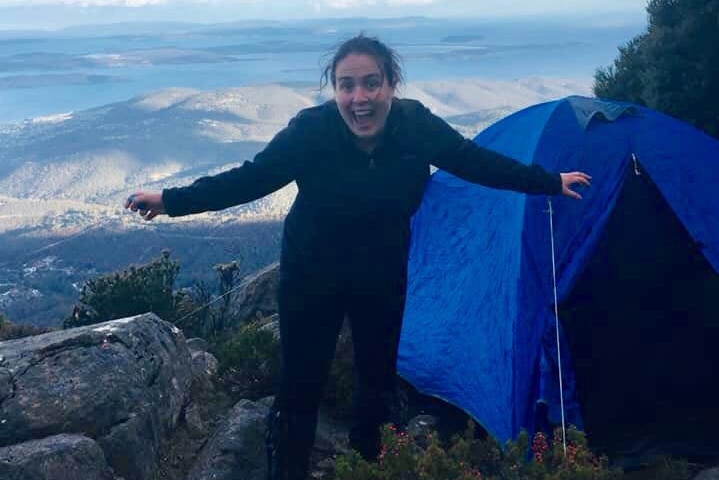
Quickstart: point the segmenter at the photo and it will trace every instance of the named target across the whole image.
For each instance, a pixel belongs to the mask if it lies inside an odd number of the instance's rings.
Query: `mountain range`
[[[83,281],[95,275],[127,267],[131,263],[147,261],[167,246],[182,263],[181,284],[189,286],[197,279],[212,283],[212,264],[239,258],[245,274],[278,258],[280,223],[295,197],[293,184],[263,199],[220,212],[208,213],[181,219],[158,219],[149,224],[126,212],[121,205],[129,193],[138,190],[155,190],[188,183],[200,176],[216,173],[250,160],[299,110],[326,100],[331,93],[306,84],[242,86],[214,91],[169,88],[97,108],[30,119],[20,123],[0,125],[0,272],[0,309],[16,322],[56,326],[68,312]],[[534,78],[512,81],[496,81],[468,79],[411,83],[401,89],[399,95],[418,99],[469,138],[497,119],[525,106],[571,94],[589,94],[589,84],[574,80]]]

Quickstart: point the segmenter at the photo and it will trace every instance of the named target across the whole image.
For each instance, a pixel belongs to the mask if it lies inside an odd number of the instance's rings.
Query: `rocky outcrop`
[[[693,480],[719,480],[719,467],[708,469],[699,473]]]
[[[56,480],[78,479],[89,480],[111,480],[115,479],[112,471],[107,464],[103,452],[97,443],[91,439],[80,435],[67,435],[63,434],[39,440],[35,440],[7,447],[0,448],[0,478],[7,480],[25,480],[29,479]]]
[[[261,318],[269,316],[278,312],[278,304],[277,295],[279,287],[279,263],[274,263],[250,276],[243,281],[246,285],[239,290],[233,302],[233,307],[229,317],[238,325],[257,318]]]
[[[0,447],[19,448],[18,445],[65,433],[83,435],[97,443],[115,474],[130,480],[145,480],[152,476],[157,466],[160,448],[176,427],[190,390],[192,363],[183,335],[178,329],[152,314],[145,315],[0,343]]]
[[[266,478],[266,464],[265,441],[266,420],[271,402],[271,397],[257,402],[242,400],[234,406],[201,453],[197,462],[190,472],[187,480],[202,480],[211,478],[218,480],[229,480],[240,478],[247,480],[261,480]]]
[[[267,475],[267,464],[265,436],[267,418],[274,397],[267,397],[258,401],[240,400],[230,411],[202,450],[195,465],[186,480],[232,480],[240,478],[244,480],[264,480]],[[311,478],[319,479],[334,478],[334,457],[348,451],[347,439],[348,433],[346,425],[335,423],[320,411],[315,443],[311,460]]]

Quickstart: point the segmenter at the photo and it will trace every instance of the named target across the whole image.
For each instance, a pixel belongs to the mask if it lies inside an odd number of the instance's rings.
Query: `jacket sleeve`
[[[470,140],[465,138],[442,119],[430,112],[427,108],[422,106],[420,115],[423,138],[431,139],[428,148],[431,164],[456,176],[470,182],[494,188],[512,190],[524,193],[554,195],[562,192],[561,178],[559,174],[548,172],[538,165],[526,165],[501,154],[480,146]]]
[[[202,177],[185,187],[163,189],[162,195],[163,204],[168,215],[173,217],[209,211],[214,211],[253,201],[280,189],[295,179],[302,168],[306,158],[306,151],[307,138],[312,138],[303,132],[308,121],[304,112],[300,112],[296,117],[267,144],[265,148],[254,157],[253,161],[246,161],[241,166],[213,176]]]

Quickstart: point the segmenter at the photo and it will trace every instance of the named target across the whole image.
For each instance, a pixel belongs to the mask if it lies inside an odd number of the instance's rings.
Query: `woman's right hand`
[[[162,194],[159,193],[136,192],[130,195],[129,195],[125,202],[124,207],[134,212],[138,212],[143,219],[147,221],[151,220],[158,215],[166,213],[162,199]]]

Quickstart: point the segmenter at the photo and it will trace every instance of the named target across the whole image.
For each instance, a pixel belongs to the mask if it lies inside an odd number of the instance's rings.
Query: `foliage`
[[[228,386],[231,392],[243,398],[257,399],[272,394],[275,380],[278,374],[280,362],[279,343],[272,331],[264,328],[260,322],[254,321],[242,326],[238,332],[227,339],[219,342],[214,351],[220,365],[220,377],[224,384]]]
[[[147,264],[138,267],[132,266],[126,270],[88,280],[82,287],[79,298],[80,303],[71,316],[64,321],[64,328],[69,328],[122,318],[148,312],[153,312],[163,319],[172,322],[176,321],[175,299],[173,293],[173,286],[179,270],[179,263],[171,259],[168,251],[163,251],[161,257]]]
[[[240,271],[239,264],[235,261],[215,265],[214,269],[217,274],[219,282],[219,296],[213,299],[213,292],[207,283],[200,281],[195,283],[192,288],[175,293],[175,306],[178,319],[176,325],[183,330],[186,336],[197,336],[209,339],[215,339],[231,325],[230,312],[236,284],[240,277]]]
[[[9,321],[1,311],[0,313],[0,341],[12,340],[15,339],[42,334],[51,331],[50,329],[38,327],[30,325],[15,324]]]
[[[232,296],[235,286],[240,276],[239,262],[233,261],[229,263],[223,263],[215,265],[214,269],[217,273],[219,281],[221,302],[214,317],[213,327],[216,331],[220,331],[226,328],[229,323],[229,315]]]
[[[637,103],[662,111],[688,122],[719,138],[719,51],[716,47],[719,42],[719,0],[651,0],[647,7],[649,22],[647,31],[631,40],[628,44],[619,49],[619,55],[612,66],[599,69],[595,75],[594,93],[598,96]]]
[[[177,318],[175,325],[182,330],[185,336],[189,338],[196,337],[208,338],[214,336],[216,333],[214,326],[214,311],[211,306],[213,296],[211,288],[204,282],[198,281],[190,288],[176,291],[174,295],[175,299],[176,316]]]
[[[583,433],[573,428],[567,431],[567,450],[565,455],[561,429],[556,429],[550,442],[541,432],[535,436],[530,447],[527,433],[522,433],[515,442],[509,442],[503,450],[496,441],[475,439],[474,427],[471,423],[465,434],[454,438],[447,447],[443,446],[434,432],[428,434],[422,448],[406,434],[389,425],[383,428],[382,449],[375,464],[363,460],[355,451],[341,457],[336,462],[337,480],[541,480],[610,480],[622,478],[621,470],[609,468],[607,458],[594,456],[589,450]]]
[[[686,460],[676,459],[665,457],[660,459],[654,473],[654,480],[689,480],[690,476],[689,465]]]
[[[220,365],[220,379],[234,396],[255,399],[274,394],[274,389],[280,366],[280,355],[279,342],[269,323],[273,317],[253,321],[244,325],[235,333],[227,333],[215,339],[212,350],[216,356]],[[335,356],[330,369],[328,381],[324,394],[323,404],[334,417],[345,418],[351,413],[354,383],[353,368],[353,352],[350,330],[344,327],[339,338]]]

